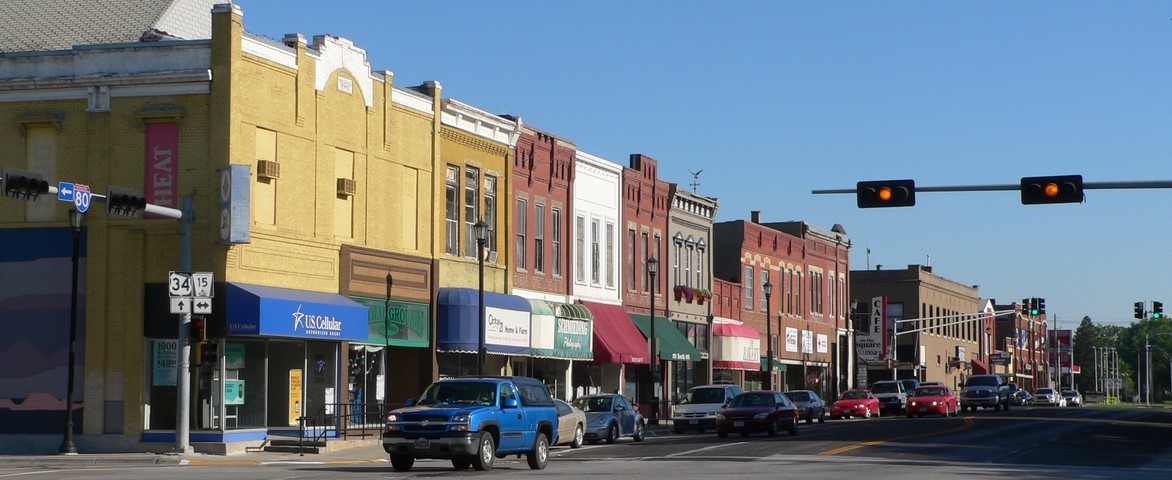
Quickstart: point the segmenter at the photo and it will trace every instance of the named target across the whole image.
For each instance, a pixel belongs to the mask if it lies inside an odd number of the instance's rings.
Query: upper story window
[[[455,166],[448,166],[446,172],[445,207],[445,253],[456,256],[459,252],[459,198],[458,194],[459,184],[459,168]]]
[[[544,243],[545,221],[545,204],[536,203],[534,212],[535,228],[533,233],[534,239],[534,270],[537,272],[545,272],[545,267],[544,255],[545,247]]]
[[[597,285],[601,283],[601,262],[600,225],[598,219],[591,219],[591,283]]]
[[[477,258],[476,246],[475,225],[480,219],[478,208],[480,195],[479,188],[479,169],[472,167],[466,167],[464,179],[464,202],[465,250],[465,256]]]
[[[516,215],[515,219],[516,225],[516,242],[514,255],[516,268],[521,269],[525,269],[527,265],[526,262],[527,254],[526,250],[527,222],[527,201],[523,198],[517,198],[516,203]]]
[[[561,247],[562,243],[562,229],[561,210],[556,207],[552,209],[552,243],[553,275],[562,275],[562,251]]]
[[[614,249],[615,227],[614,223],[608,221],[606,224],[606,273],[606,285],[613,288],[615,286],[614,255]]]
[[[585,259],[586,255],[585,234],[586,230],[585,217],[581,215],[576,216],[575,233],[575,278],[577,282],[585,283]]]
[[[751,310],[754,305],[753,293],[755,289],[753,286],[755,285],[754,280],[754,267],[750,266],[744,266],[744,278],[742,283],[744,295],[744,304],[746,310]]]

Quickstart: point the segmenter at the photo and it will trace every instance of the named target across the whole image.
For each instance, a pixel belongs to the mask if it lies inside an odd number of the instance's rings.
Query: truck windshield
[[[464,404],[473,405],[495,405],[497,388],[496,383],[482,382],[439,382],[431,385],[419,399],[418,405]]]
[[[994,376],[970,376],[966,382],[965,386],[993,386],[995,387],[1000,385],[1000,379]]]
[[[899,384],[895,382],[891,382],[887,383],[878,382],[874,384],[873,383],[871,391],[876,394],[895,393],[899,393]]]

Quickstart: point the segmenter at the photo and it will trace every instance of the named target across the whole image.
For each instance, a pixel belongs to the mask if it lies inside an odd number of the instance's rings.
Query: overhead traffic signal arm
[[[915,193],[916,189],[914,180],[908,179],[901,180],[871,181],[862,181],[857,183],[856,191],[858,208],[901,207],[915,206]]]
[[[50,185],[46,182],[41,174],[34,172],[30,172],[7,168],[3,168],[3,195],[9,197],[26,200],[35,201],[39,196],[50,192]]]

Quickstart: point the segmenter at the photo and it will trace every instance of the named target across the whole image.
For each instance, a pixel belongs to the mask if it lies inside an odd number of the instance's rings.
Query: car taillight
[[[794,410],[793,411],[793,415],[795,419],[799,418],[800,417],[799,413],[796,409]]]

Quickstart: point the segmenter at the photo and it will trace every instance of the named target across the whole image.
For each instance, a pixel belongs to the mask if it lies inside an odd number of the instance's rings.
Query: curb
[[[0,466],[69,466],[74,467],[85,466],[138,465],[179,465],[187,462],[178,456],[166,455],[136,455],[114,454],[84,454],[80,455],[28,456],[0,456]]]

